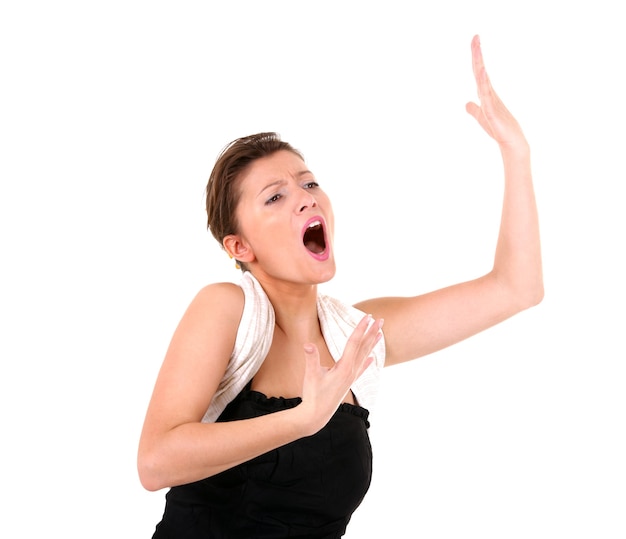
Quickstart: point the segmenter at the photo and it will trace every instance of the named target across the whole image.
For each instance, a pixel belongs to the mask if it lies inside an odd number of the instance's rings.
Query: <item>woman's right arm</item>
[[[303,403],[295,408],[250,419],[219,423],[201,423],[202,419],[225,372],[235,341],[244,303],[243,290],[230,282],[206,286],[193,300],[176,329],[159,373],[148,408],[139,443],[138,470],[142,486],[151,491],[196,481],[216,474],[297,439],[314,434],[326,424],[354,381],[369,364],[368,357],[378,337],[378,328],[367,330],[367,319],[359,325],[349,342],[343,357],[332,369],[321,368],[315,347],[306,347],[304,354],[307,365],[303,389]]]
[[[299,437],[298,425],[289,419],[290,414],[277,414],[273,417],[242,421],[206,424],[201,421],[224,374],[233,349],[244,302],[243,291],[235,284],[221,283],[208,286],[201,290],[191,303],[175,331],[158,375],[142,429],[138,453],[138,470],[141,484],[150,491],[195,481],[215,474]]]

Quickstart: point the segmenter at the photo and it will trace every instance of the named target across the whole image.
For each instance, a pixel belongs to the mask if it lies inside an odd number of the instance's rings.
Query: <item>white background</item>
[[[150,537],[163,509],[164,492],[150,493],[140,487],[135,467],[137,441],[152,386],[174,327],[194,294],[206,283],[240,277],[206,229],[202,193],[216,155],[232,138],[271,129],[299,148],[335,203],[338,276],[320,290],[351,302],[379,295],[413,295],[480,275],[489,269],[497,232],[502,185],[498,148],[463,109],[475,96],[469,45],[473,34],[481,34],[486,63],[494,86],[521,123],[530,142],[543,237],[546,293],[544,303],[470,340],[419,361],[386,370],[377,408],[371,413],[376,472],[370,492],[350,524],[347,538],[626,538],[624,259],[625,37],[618,2],[452,2],[4,2],[0,10],[0,316],[0,404],[3,445],[0,462],[3,528],[13,537]]]

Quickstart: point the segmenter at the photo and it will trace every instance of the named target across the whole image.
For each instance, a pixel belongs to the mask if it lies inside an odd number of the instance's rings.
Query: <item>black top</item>
[[[334,539],[342,537],[352,514],[361,502],[370,485],[372,466],[372,451],[367,431],[369,411],[359,406],[343,403],[325,427],[315,435],[295,441],[221,473],[200,481],[171,488],[166,495],[166,505],[162,521],[157,526],[152,539],[174,538],[179,539],[264,539],[285,538]],[[295,407],[301,403],[301,398],[268,398],[264,394],[245,388],[227,407],[216,421],[228,421],[255,417]]]

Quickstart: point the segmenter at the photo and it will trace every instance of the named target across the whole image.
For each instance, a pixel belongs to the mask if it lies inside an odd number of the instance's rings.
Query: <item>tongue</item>
[[[316,241],[312,240],[309,240],[305,242],[305,247],[310,251],[316,254],[321,254],[323,251],[323,246],[320,246]]]
[[[318,224],[308,228],[304,235],[303,242],[306,248],[311,252],[315,254],[319,254],[323,253],[325,249],[325,244],[323,228]]]

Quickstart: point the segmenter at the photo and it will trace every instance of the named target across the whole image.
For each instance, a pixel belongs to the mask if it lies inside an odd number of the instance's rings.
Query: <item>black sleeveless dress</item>
[[[368,433],[368,409],[345,403],[340,406],[327,425],[315,435],[295,441],[221,473],[200,481],[171,488],[166,495],[166,504],[163,518],[156,528],[153,539],[266,539],[283,538],[334,539],[342,537],[353,512],[360,504],[370,485],[372,469],[372,453]],[[295,407],[301,403],[301,398],[268,398],[264,394],[250,390],[248,385],[227,407],[217,421],[228,421],[251,418]]]

